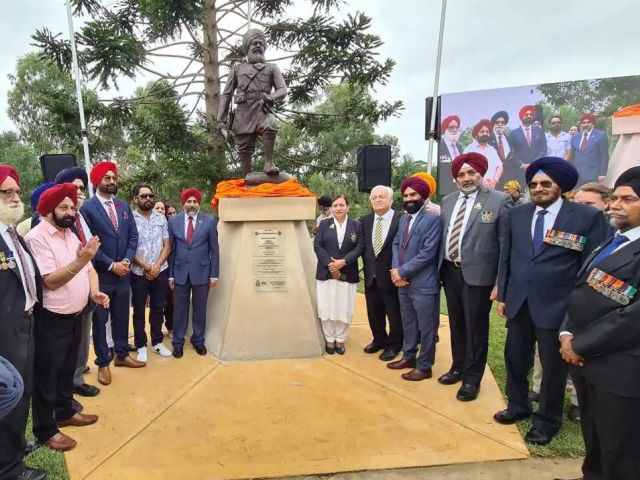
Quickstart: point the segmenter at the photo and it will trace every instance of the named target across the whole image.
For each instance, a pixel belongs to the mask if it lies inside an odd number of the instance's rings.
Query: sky
[[[640,35],[637,30],[637,20],[640,16],[640,2],[636,0],[610,0],[604,3],[582,0],[538,0],[534,2],[515,2],[511,0],[448,0],[445,24],[439,92],[445,93],[539,84],[561,81],[640,74]],[[387,84],[376,88],[374,95],[377,99],[390,101],[403,100],[405,107],[399,116],[389,119],[378,126],[377,133],[397,135],[402,153],[407,153],[418,159],[427,159],[427,143],[424,139],[424,98],[433,96],[441,0],[347,0],[342,7],[339,16],[362,11],[372,18],[372,32],[380,36],[384,43],[380,50],[380,58],[393,58],[397,64]],[[36,28],[45,26],[54,32],[68,35],[66,12],[63,0],[22,0],[3,2],[3,13],[0,22],[0,131],[15,128],[6,113],[8,92],[10,85],[7,75],[13,73],[17,58],[33,50],[30,37]],[[122,81],[119,95],[130,95],[136,86],[144,85],[151,77],[141,76],[135,81]],[[297,0],[292,12],[303,13],[309,6],[302,0]]]

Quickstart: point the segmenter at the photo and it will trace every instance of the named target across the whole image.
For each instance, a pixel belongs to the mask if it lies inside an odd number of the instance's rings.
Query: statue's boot
[[[275,143],[277,132],[268,130],[262,134],[264,153],[264,167],[263,172],[270,176],[277,176],[279,173],[279,168],[274,164],[273,158]]]

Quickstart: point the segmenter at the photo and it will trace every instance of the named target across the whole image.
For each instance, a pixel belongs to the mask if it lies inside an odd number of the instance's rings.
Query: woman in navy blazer
[[[348,219],[349,204],[346,195],[338,195],[332,199],[332,217],[322,221],[314,241],[314,247],[318,260],[316,273],[318,305],[318,313],[326,341],[326,353],[345,354],[344,344],[353,315],[357,285],[359,281],[358,260],[364,249],[364,235],[360,221]]]

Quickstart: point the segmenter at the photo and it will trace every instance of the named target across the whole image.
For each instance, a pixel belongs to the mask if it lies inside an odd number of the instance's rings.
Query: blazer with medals
[[[390,271],[392,263],[393,245],[394,238],[397,233],[402,213],[395,210],[386,238],[377,257],[373,249],[373,233],[376,214],[373,212],[360,218],[363,229],[365,247],[362,255],[363,261],[365,280],[365,284],[369,287],[372,285],[375,277],[378,288],[386,290],[395,290],[397,289],[391,280]]]
[[[506,318],[513,318],[526,301],[533,321],[538,328],[553,329],[559,328],[566,314],[568,302],[579,268],[587,257],[606,237],[608,224],[602,212],[592,207],[564,200],[551,230],[587,237],[581,251],[545,243],[537,254],[532,255],[532,240],[531,227],[536,206],[533,202],[517,206],[510,210],[498,274],[498,301],[506,303]]]
[[[640,398],[640,383],[636,381],[640,376],[640,295],[636,292],[627,306],[600,293],[587,283],[588,278],[594,267],[590,264],[595,255],[610,242],[611,238],[596,249],[587,259],[581,269],[570,297],[567,315],[561,329],[573,333],[572,347],[574,351],[585,359],[584,366],[579,368],[582,375],[595,385],[599,385],[613,393],[623,397]],[[635,288],[640,287],[640,238],[624,246],[597,264],[596,268]]]
[[[474,204],[470,206],[471,212],[467,222],[462,240],[461,253],[462,262],[461,267],[464,280],[467,284],[475,286],[488,286],[496,284],[499,256],[506,232],[507,222],[507,215],[513,204],[511,198],[505,193],[481,187],[478,191]],[[443,227],[439,266],[441,266],[446,254],[446,240],[448,229],[455,206],[459,201],[459,190],[442,199],[441,219]]]
[[[185,215],[183,211],[169,220],[168,229],[172,248],[169,260],[169,278],[173,278],[178,285],[186,285],[188,281],[195,286],[208,284],[210,278],[219,278],[219,250],[217,228],[217,220],[199,211],[194,221],[194,234],[190,246],[187,242],[185,232]]]
[[[331,258],[338,259],[345,259],[346,265],[342,268],[340,280],[350,283],[359,283],[358,258],[362,255],[365,244],[362,226],[359,221],[346,218],[347,223],[344,237],[341,248],[338,244],[336,220],[332,217],[321,222],[319,229],[314,239],[314,249],[318,259],[316,273],[316,280],[328,280],[332,278],[328,268]]]

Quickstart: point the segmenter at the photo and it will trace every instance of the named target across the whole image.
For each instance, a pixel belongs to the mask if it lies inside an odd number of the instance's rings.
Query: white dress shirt
[[[338,243],[339,248],[341,248],[343,243],[346,231],[347,224],[348,218],[348,214],[341,225],[336,218],[334,218],[334,223],[336,230],[337,237]]]
[[[448,259],[450,258],[449,243],[454,223],[464,199],[465,193],[459,192],[447,229],[447,233],[445,241],[446,257]],[[474,206],[478,191],[477,189],[476,191],[468,195],[466,202],[466,209],[459,239],[458,250],[460,253],[462,250],[462,242],[466,229],[468,221]],[[461,259],[457,257],[456,261],[460,261]]]
[[[372,244],[374,243],[376,228],[378,222],[378,218],[382,218],[382,245],[385,242],[394,216],[394,209],[389,209],[386,213],[381,216],[374,213],[372,235]]]
[[[8,226],[4,223],[0,221],[0,234],[11,252],[13,252],[14,260],[16,263],[19,270],[25,297],[25,311],[27,311],[33,307],[37,300],[37,298],[32,298],[29,294],[26,287],[26,280],[23,266],[18,255],[16,246],[10,236],[7,230]],[[35,273],[35,269],[31,257],[24,249],[21,244],[20,247],[24,252],[26,260],[27,261],[33,285],[36,286]]]
[[[536,206],[532,220],[531,225],[531,235],[533,240],[534,234],[536,221],[538,212],[546,209],[548,213],[544,217],[543,239],[547,231],[553,229],[555,221],[564,200],[560,197],[552,204],[548,208],[543,208],[539,206]]]
[[[464,149],[464,153],[475,152],[479,153],[486,157],[488,161],[488,168],[483,178],[486,180],[491,180],[495,178],[499,167],[502,166],[502,162],[499,157],[497,150],[492,146],[488,144],[483,145],[475,141],[474,141]]]
[[[184,232],[185,238],[186,240],[187,236],[187,235],[189,220],[190,217],[185,213]],[[199,214],[199,212],[193,217],[193,221],[194,235],[195,237],[195,231],[197,227],[196,226]]]
[[[629,241],[622,244],[617,247],[614,251],[614,253],[630,244],[632,242],[640,238],[640,226],[631,229],[623,233],[619,229],[616,233],[616,237],[619,235],[623,235],[629,238]]]
[[[506,138],[508,136],[505,134],[499,134],[494,132],[494,133],[496,140],[496,152],[497,150],[499,145],[500,139],[501,137],[502,141],[505,159],[509,156],[510,152],[510,146]]]

